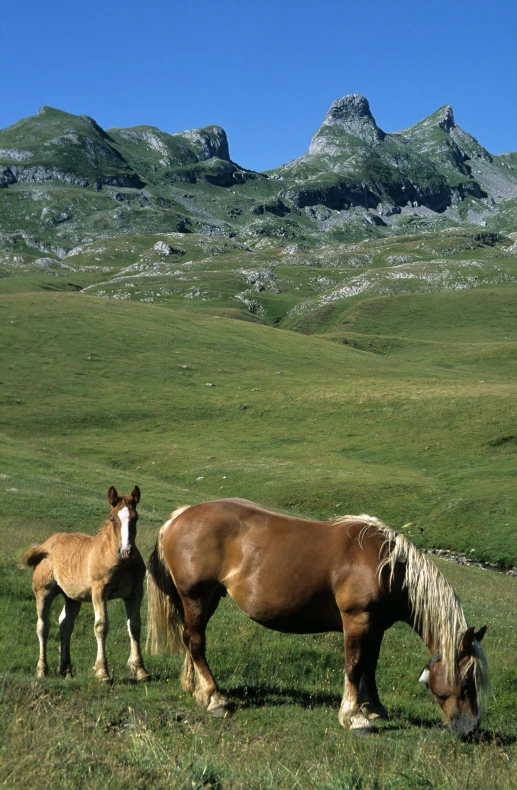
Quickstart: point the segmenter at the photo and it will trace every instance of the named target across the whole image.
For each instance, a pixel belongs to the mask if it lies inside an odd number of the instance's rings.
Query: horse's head
[[[423,683],[428,686],[439,704],[453,734],[460,738],[466,738],[477,730],[481,720],[480,681],[478,666],[482,652],[478,644],[484,636],[487,627],[483,626],[476,634],[473,627],[468,628],[463,635],[461,642],[453,679],[448,676],[441,653],[437,653],[427,664],[419,679]]]
[[[135,485],[130,495],[119,495],[112,485],[108,491],[107,497],[112,509],[109,518],[113,526],[115,536],[118,542],[118,551],[122,559],[126,559],[130,557],[135,546],[136,534],[136,526],[138,518],[136,506],[140,500],[140,491],[139,486]]]

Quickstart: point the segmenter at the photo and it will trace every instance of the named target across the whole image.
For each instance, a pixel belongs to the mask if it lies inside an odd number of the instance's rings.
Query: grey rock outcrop
[[[199,161],[205,161],[210,158],[215,157],[224,161],[231,162],[230,158],[228,142],[226,133],[222,127],[216,126],[208,126],[203,128],[188,130],[172,135],[175,137],[181,137],[187,140],[194,149],[198,157]]]
[[[0,148],[0,159],[6,159],[21,162],[29,161],[33,158],[34,154],[28,151],[10,148]]]

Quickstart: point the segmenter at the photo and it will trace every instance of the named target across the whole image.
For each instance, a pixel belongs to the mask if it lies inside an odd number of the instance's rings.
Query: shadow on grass
[[[480,744],[491,745],[499,747],[505,747],[517,744],[517,736],[510,736],[500,732],[492,732],[482,731],[471,738],[473,743]]]
[[[341,696],[324,692],[318,692],[310,694],[299,689],[264,685],[259,687],[249,686],[236,686],[225,689],[230,699],[236,702],[237,707],[243,708],[252,707],[278,706],[282,705],[295,704],[303,708],[330,707],[339,707]]]

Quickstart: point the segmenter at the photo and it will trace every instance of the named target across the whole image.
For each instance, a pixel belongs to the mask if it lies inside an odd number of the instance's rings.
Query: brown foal
[[[378,696],[375,675],[383,634],[395,621],[405,621],[422,637],[433,657],[423,678],[437,699],[453,732],[463,738],[480,725],[480,690],[489,684],[486,664],[479,642],[484,632],[468,628],[460,602],[446,580],[431,561],[402,536],[370,516],[346,516],[327,522],[315,522],[271,512],[244,499],[227,499],[177,509],[160,530],[157,543],[149,562],[149,640],[154,653],[163,637],[169,649],[186,647],[187,652],[181,682],[212,715],[225,715],[229,706],[213,677],[205,656],[205,629],[222,596],[229,594],[243,612],[255,621],[274,630],[290,633],[345,632],[345,689],[339,712],[339,722],[354,729],[371,728],[374,719],[388,715]]]
[[[140,613],[145,573],[145,564],[135,544],[137,515],[136,506],[140,499],[140,489],[135,485],[130,495],[118,495],[113,485],[108,492],[107,499],[111,506],[109,517],[95,536],[79,533],[56,533],[40,545],[33,545],[21,556],[20,567],[33,567],[32,587],[36,598],[37,627],[40,649],[37,673],[40,678],[48,674],[46,647],[49,632],[51,603],[61,593],[66,601],[59,618],[60,638],[60,658],[59,671],[62,676],[72,677],[70,642],[76,618],[83,602],[89,601],[93,603],[95,618],[94,630],[97,641],[97,657],[94,668],[97,678],[102,681],[109,681],[105,644],[108,629],[107,600],[122,598],[125,604],[131,649],[128,663],[137,680],[146,680],[148,676],[142,660],[140,645],[141,622]]]

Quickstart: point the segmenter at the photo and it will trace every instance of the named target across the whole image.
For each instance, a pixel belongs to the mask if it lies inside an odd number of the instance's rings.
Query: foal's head
[[[482,677],[486,670],[483,655],[478,643],[483,637],[486,630],[485,626],[474,634],[474,626],[467,629],[462,638],[453,679],[448,678],[446,668],[440,653],[436,654],[429,662],[420,677],[420,681],[428,686],[439,704],[453,734],[460,738],[466,738],[478,729],[481,719],[480,691],[483,683],[488,684],[488,677]]]
[[[112,485],[108,491],[107,498],[112,508],[109,516],[118,544],[118,551],[121,558],[126,559],[130,557],[135,546],[136,534],[136,526],[138,518],[136,506],[140,500],[140,489],[136,484],[129,495],[121,494],[120,496]]]

